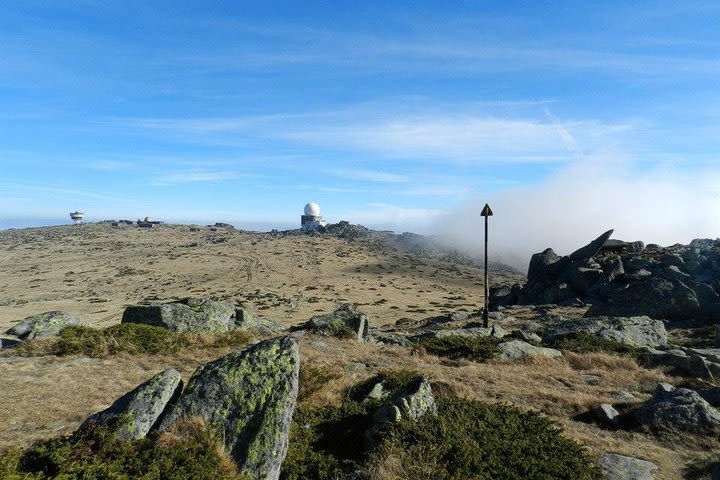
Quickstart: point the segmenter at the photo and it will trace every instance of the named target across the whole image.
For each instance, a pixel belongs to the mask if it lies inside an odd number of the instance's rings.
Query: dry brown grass
[[[478,308],[480,271],[412,257],[358,242],[302,237],[280,239],[238,232],[192,232],[186,227],[164,227],[150,231],[89,226],[52,236],[39,230],[23,236],[0,233],[0,330],[29,315],[59,308],[106,327],[118,322],[124,306],[152,296],[163,298],[199,296],[234,298],[259,313],[294,325],[321,311],[328,312],[344,301],[360,303],[375,325],[393,323],[404,316],[416,320],[454,310]],[[459,396],[492,402],[505,402],[546,413],[564,427],[566,434],[597,454],[609,451],[644,458],[660,465],[658,480],[679,479],[684,465],[720,449],[718,440],[689,437],[669,440],[640,432],[609,431],[571,419],[601,402],[613,402],[612,393],[623,389],[644,400],[658,381],[680,382],[657,370],[645,370],[630,358],[596,353],[582,355],[567,353],[563,359],[515,363],[451,361],[430,355],[411,355],[411,349],[367,344],[310,335],[300,336],[302,364],[333,373],[304,400],[314,405],[339,404],[347,388],[388,368],[418,371]],[[14,357],[11,351],[0,353],[0,419],[0,449],[72,432],[87,415],[106,407],[122,394],[166,367],[177,368],[186,380],[198,365],[227,353],[231,348],[208,348],[163,355],[121,355],[100,359],[80,357]],[[372,477],[381,480],[411,478],[389,454],[373,468]],[[501,325],[509,329],[537,317],[530,309],[515,309],[515,320]],[[367,370],[352,374],[345,367],[352,362],[366,363]],[[588,373],[600,377],[599,385],[588,385],[579,375]],[[227,236],[227,242],[213,244],[214,237]],[[568,308],[566,315],[582,314]],[[197,241],[198,247],[186,246]]]

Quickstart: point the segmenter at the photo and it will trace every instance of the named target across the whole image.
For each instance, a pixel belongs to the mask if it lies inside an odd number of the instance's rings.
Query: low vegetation
[[[421,346],[427,353],[452,359],[467,359],[480,362],[488,360],[497,356],[500,352],[498,346],[501,340],[497,338],[491,337],[452,336],[437,338],[432,338],[421,341]]]
[[[594,480],[602,478],[598,467],[579,444],[562,436],[560,430],[547,418],[535,412],[525,412],[509,405],[495,405],[448,396],[438,396],[438,416],[426,415],[418,423],[407,420],[387,425],[381,436],[383,441],[372,443],[367,433],[372,425],[372,416],[381,404],[379,400],[361,401],[362,396],[378,381],[382,381],[391,395],[405,388],[418,374],[408,371],[386,371],[352,388],[341,404],[318,407],[300,403],[294,415],[288,454],[283,466],[281,480],[315,479],[332,480],[356,478],[374,479],[405,478],[429,478],[443,480],[478,479],[497,480],[522,479]]]
[[[247,332],[239,331],[219,335],[178,333],[159,327],[130,323],[122,323],[103,329],[75,325],[66,327],[54,338],[32,340],[25,342],[17,349],[17,353],[27,356],[46,355],[55,355],[60,356],[81,354],[92,357],[105,357],[121,353],[140,354],[160,354],[176,352],[182,349],[224,347],[239,347],[247,344],[251,337]]]
[[[306,400],[321,389],[328,383],[340,376],[338,372],[325,368],[304,364],[300,366],[299,377],[299,381],[298,402],[302,402]]]
[[[604,339],[598,336],[583,332],[573,332],[566,335],[560,336],[543,342],[544,346],[561,350],[565,350],[577,353],[603,352],[631,356],[636,356],[643,352],[642,348],[632,346],[610,340]]]
[[[90,480],[184,480],[188,479],[221,480],[247,480],[245,476],[238,474],[233,464],[223,453],[222,443],[213,430],[200,423],[186,422],[170,432],[159,435],[153,435],[139,441],[120,441],[110,436],[107,430],[101,428],[38,443],[24,450],[12,449],[0,456],[0,479],[9,480],[77,479]]]

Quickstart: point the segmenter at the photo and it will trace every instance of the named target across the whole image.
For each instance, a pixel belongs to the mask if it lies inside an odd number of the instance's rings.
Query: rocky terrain
[[[0,373],[1,377],[0,478],[50,478],[80,472],[87,478],[209,478],[296,479],[303,478],[512,478],[707,479],[720,477],[720,350],[717,346],[720,241],[701,240],[665,248],[610,240],[610,231],[565,258],[547,250],[531,257],[527,279],[500,265],[493,267],[490,327],[482,326],[482,272],[469,260],[410,235],[390,237],[349,225],[334,226],[324,234],[305,235],[295,232],[247,233],[230,228],[160,225],[147,230],[108,224],[0,231]]]

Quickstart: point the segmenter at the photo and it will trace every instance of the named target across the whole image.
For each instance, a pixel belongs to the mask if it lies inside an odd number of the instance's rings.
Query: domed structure
[[[321,215],[320,207],[317,203],[311,202],[305,205],[304,211],[304,215],[301,216],[301,229],[306,230],[317,230],[318,228],[326,226],[327,222],[324,221]]]
[[[311,202],[305,205],[304,211],[305,215],[310,216],[320,216],[321,214],[320,208],[318,204],[313,202]]]

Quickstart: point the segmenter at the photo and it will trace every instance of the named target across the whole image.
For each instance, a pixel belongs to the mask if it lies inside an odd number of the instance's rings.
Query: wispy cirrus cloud
[[[168,173],[156,176],[150,180],[150,184],[157,186],[172,186],[180,184],[201,183],[217,183],[242,180],[246,180],[252,178],[257,178],[257,175],[227,171],[192,170],[190,171],[181,171]]]
[[[327,174],[347,179],[363,181],[363,182],[384,183],[408,183],[410,179],[409,175],[392,173],[377,170],[349,168],[332,168],[325,170]]]

